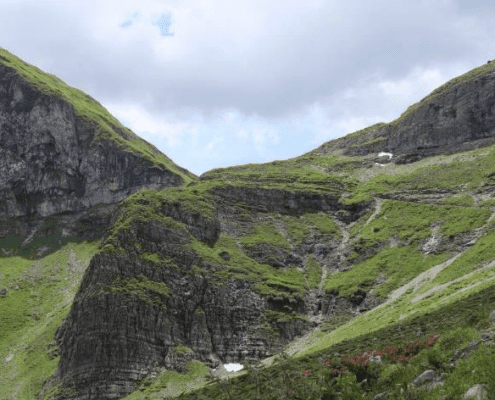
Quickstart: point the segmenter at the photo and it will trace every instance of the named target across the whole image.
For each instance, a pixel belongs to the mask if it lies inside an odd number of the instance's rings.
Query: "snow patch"
[[[377,155],[380,157],[385,156],[389,156],[389,160],[390,159],[394,156],[393,155],[392,153],[385,152],[381,152]]]
[[[243,365],[234,363],[230,363],[228,364],[224,364],[224,368],[228,371],[226,372],[236,372],[241,370],[245,367]]]

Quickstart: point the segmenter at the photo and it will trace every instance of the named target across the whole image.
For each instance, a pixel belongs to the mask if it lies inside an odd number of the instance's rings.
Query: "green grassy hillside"
[[[0,298],[0,400],[19,399],[34,399],[40,392],[44,383],[55,371],[59,361],[58,350],[54,337],[55,332],[70,309],[74,296],[78,289],[84,272],[90,260],[97,250],[98,242],[68,243],[58,250],[40,259],[32,260],[18,256],[0,257],[0,289],[6,289],[6,295]]]

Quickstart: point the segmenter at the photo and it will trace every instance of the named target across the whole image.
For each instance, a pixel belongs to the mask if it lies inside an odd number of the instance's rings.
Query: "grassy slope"
[[[75,294],[79,286],[83,273],[91,258],[97,249],[98,242],[70,243],[40,260],[31,260],[19,257],[0,257],[1,286],[8,289],[7,297],[0,297],[0,399],[33,400],[41,388],[44,380],[51,376],[55,370],[59,359],[56,353],[56,346],[54,340],[55,331],[69,311]]]
[[[115,142],[118,146],[127,151],[139,154],[144,158],[150,160],[153,164],[166,169],[182,177],[186,184],[196,178],[193,174],[179,167],[171,160],[152,145],[136,135],[129,129],[125,127],[98,102],[83,92],[68,85],[54,75],[46,73],[34,66],[23,61],[6,50],[0,47],[0,62],[6,66],[14,69],[25,79],[36,88],[46,94],[56,96],[72,104],[77,115],[94,124],[97,128],[96,135],[99,140],[106,139]],[[124,136],[118,131],[123,132]]]

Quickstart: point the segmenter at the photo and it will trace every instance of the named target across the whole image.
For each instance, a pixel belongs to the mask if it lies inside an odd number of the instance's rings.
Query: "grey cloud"
[[[415,66],[432,67],[467,61],[485,63],[493,32],[493,20],[475,11],[482,7],[493,13],[495,6],[488,2],[411,1],[382,0],[378,1],[331,2],[310,3],[306,8],[295,2],[261,2],[257,7],[262,28],[256,31],[238,26],[205,29],[184,43],[186,58],[157,61],[152,44],[138,39],[118,48],[92,32],[84,24],[92,18],[90,11],[81,6],[73,8],[72,3],[50,8],[45,5],[11,7],[7,17],[0,17],[0,37],[6,37],[6,31],[10,32],[11,50],[15,53],[17,48],[25,48],[56,68],[50,70],[77,85],[82,82],[93,96],[114,101],[132,101],[144,104],[152,111],[160,112],[189,107],[196,108],[208,115],[225,108],[237,108],[242,114],[279,117],[301,109],[314,101],[359,85],[371,77],[396,79],[406,76]],[[164,14],[155,22],[162,35],[171,35],[171,14]],[[166,41],[182,40],[186,33],[183,27],[175,27],[173,37],[162,37]],[[230,15],[226,14],[218,21],[227,24]]]

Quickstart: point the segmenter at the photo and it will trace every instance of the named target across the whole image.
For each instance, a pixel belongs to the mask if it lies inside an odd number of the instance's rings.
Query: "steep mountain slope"
[[[21,169],[5,182],[5,212],[14,227],[0,234],[5,244],[0,269],[9,286],[0,303],[9,305],[11,331],[0,336],[0,356],[6,357],[1,376],[8,376],[8,382],[26,379],[33,385],[4,385],[6,398],[82,399],[145,398],[175,396],[188,385],[203,385],[210,370],[228,362],[255,363],[262,359],[267,373],[251,370],[236,381],[244,398],[277,398],[278,392],[259,391],[263,384],[285,386],[288,370],[312,368],[333,353],[370,351],[375,344],[403,345],[414,338],[441,333],[439,348],[453,352],[474,337],[493,309],[495,282],[494,266],[495,158],[495,64],[487,64],[442,86],[391,124],[381,124],[330,142],[307,154],[285,161],[212,170],[196,179],[161,155],[127,131],[103,110],[79,105],[85,95],[68,89],[52,76],[46,83],[58,100],[96,130],[87,142],[78,142],[78,128],[59,128],[76,134],[67,151],[51,132],[54,152],[37,151],[36,162],[46,165],[46,188]],[[48,256],[80,253],[81,266],[60,309],[45,322],[47,329],[32,321],[16,328],[11,315],[37,311],[32,308],[15,311],[14,303],[29,294],[46,302],[46,294],[33,289],[37,284],[52,295],[64,285],[32,278],[35,265],[20,257],[14,259],[14,255],[41,257],[40,239],[51,240],[52,251],[67,241],[90,239],[89,248],[64,247]],[[97,192],[106,179],[98,169],[85,169],[84,191],[64,175],[56,182],[50,164],[55,161],[60,172],[70,174],[74,153],[84,166],[99,148],[116,156],[99,158],[104,167],[117,175],[114,188]],[[25,120],[25,127],[40,135],[34,127],[42,114],[13,109],[16,90],[4,90],[8,95],[0,109],[7,121]],[[189,398],[233,398],[225,384],[209,386]],[[409,374],[422,370],[425,360],[443,373],[444,363],[435,354],[419,359]],[[366,390],[373,395],[402,373],[390,368],[379,385]],[[133,182],[118,178],[133,169],[135,162],[142,166],[143,179]],[[43,339],[23,347],[14,339],[18,331]],[[282,357],[269,368],[273,355],[284,349],[298,358],[289,365]],[[44,363],[40,379],[34,380],[29,357]],[[457,385],[459,371],[449,370],[446,391]],[[7,53],[2,53],[2,64],[11,66],[25,64]],[[14,183],[18,174],[25,183],[17,198]],[[39,72],[32,70],[29,90],[33,90]],[[346,386],[360,374],[356,371],[345,376]],[[67,303],[79,286],[68,315]],[[69,261],[62,261],[62,271],[71,271]],[[45,92],[35,104],[52,99]],[[5,87],[15,87],[17,75]],[[47,106],[47,116],[59,113]],[[491,368],[488,355],[480,360]],[[16,165],[9,153],[8,168]],[[46,277],[54,274],[47,263]],[[442,395],[438,386],[432,399]],[[471,326],[456,331],[465,322]],[[0,131],[1,139],[10,122]],[[96,208],[94,202],[109,203]]]
[[[94,221],[108,219],[103,211],[95,211],[96,207],[114,204],[140,189],[158,189],[169,186],[177,186],[189,182],[194,176],[176,165],[152,146],[124,127],[97,102],[87,95],[66,85],[56,77],[45,73],[0,48],[0,205],[1,237],[12,239],[14,246],[20,244],[14,239],[31,240],[38,236],[35,232],[43,230],[44,217],[66,214],[67,218],[59,218],[65,236],[81,236],[94,229]],[[87,227],[76,227],[84,212],[93,207],[95,216],[87,214],[81,223]]]
[[[32,398],[40,391],[43,380],[50,376],[57,364],[59,351],[54,340],[54,333],[69,310],[85,269],[97,249],[101,238],[121,200],[136,191],[182,185],[197,177],[177,166],[154,147],[123,126],[92,98],[78,90],[70,87],[52,75],[47,74],[0,48],[0,360],[0,399]]]
[[[60,377],[66,389],[64,399],[115,398],[127,393],[157,368],[182,371],[194,359],[213,369],[226,362],[251,362],[279,351],[283,346],[327,320],[343,323],[375,308],[406,283],[431,268],[446,262],[449,267],[437,275],[440,284],[464,276],[467,266],[477,268],[492,260],[492,251],[479,249],[491,240],[494,148],[488,146],[494,132],[495,74],[486,66],[439,90],[395,122],[370,129],[328,143],[314,151],[295,159],[260,165],[249,165],[210,171],[183,188],[141,192],[128,198],[123,204],[97,255],[92,259],[68,317],[56,335],[61,348]],[[354,331],[364,333],[390,324],[398,317],[391,312],[376,325],[354,324]],[[315,351],[333,343],[330,339],[316,346]],[[454,285],[443,291],[455,297]],[[454,113],[439,113],[445,109],[460,109]],[[380,156],[385,149],[396,154]],[[456,153],[468,149],[477,149],[467,153]],[[487,278],[480,274],[471,280]]]

